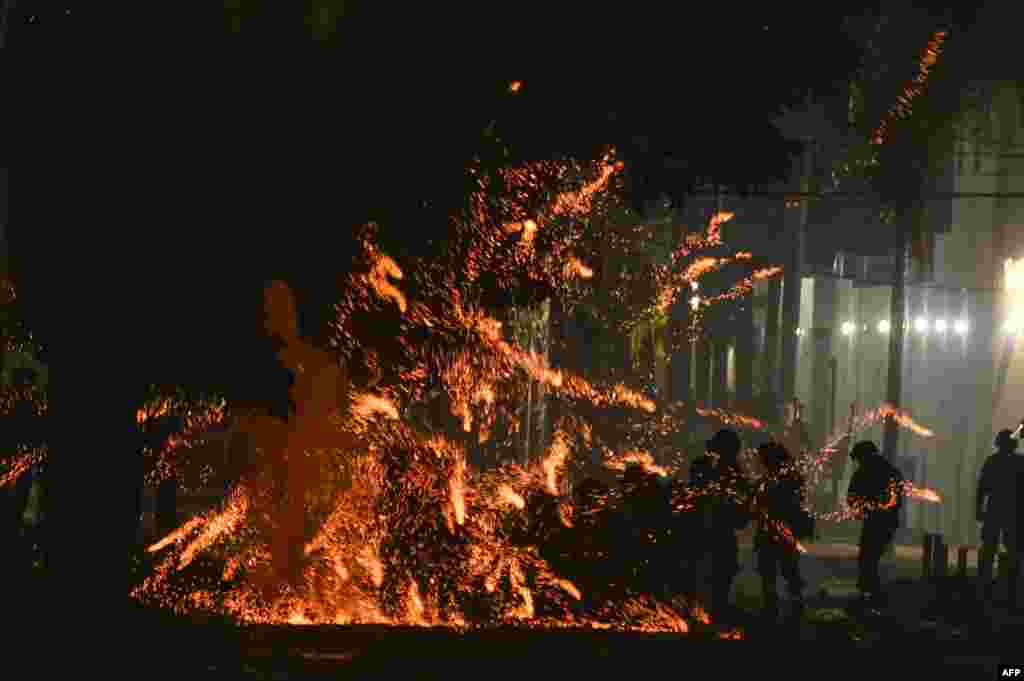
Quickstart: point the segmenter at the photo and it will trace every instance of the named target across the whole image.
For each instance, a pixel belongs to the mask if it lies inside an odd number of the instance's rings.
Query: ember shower
[[[295,377],[290,397],[295,409],[287,421],[260,413],[235,410],[221,402],[201,404],[159,399],[139,409],[140,425],[172,411],[181,417],[181,431],[150,451],[152,482],[172,474],[184,484],[223,480],[231,489],[221,508],[192,518],[148,549],[155,561],[152,573],[134,591],[135,598],[181,612],[223,613],[248,623],[386,623],[467,627],[517,622],[530,626],[595,626],[683,632],[707,618],[701,605],[634,591],[628,584],[591,576],[571,547],[594,516],[622,501],[618,492],[577,504],[562,492],[568,471],[594,450],[593,434],[609,410],[627,411],[630,426],[618,434],[619,452],[605,448],[603,466],[617,470],[632,460],[654,475],[672,476],[672,466],[657,465],[649,452],[657,438],[670,438],[687,420],[699,417],[761,430],[764,424],[743,415],[656,405],[651,397],[621,384],[602,386],[548,363],[542,354],[517,346],[480,301],[475,286],[485,274],[508,288],[529,284],[544,286],[571,308],[592,282],[585,246],[592,219],[614,203],[608,188],[622,167],[611,152],[597,163],[537,163],[490,177],[474,170],[478,185],[446,258],[418,262],[404,270],[376,245],[374,225],[359,230],[363,258],[337,306],[332,346],[318,349],[299,336],[293,293],[279,281],[266,289],[266,330],[284,341],[278,357]],[[705,274],[727,267],[742,269],[731,288],[703,296],[694,308],[692,333],[698,333],[704,308],[748,294],[755,279],[779,275],[781,268],[755,261],[750,253],[708,257],[707,250],[724,248],[718,226],[732,215],[719,212],[701,235],[690,235],[673,251],[670,264],[652,269],[643,290],[644,308],[662,311]],[[509,449],[518,424],[505,407],[524,380],[542,384],[563,405],[547,450],[528,465],[509,463],[484,470],[468,464],[467,433]],[[425,427],[411,416],[415,407],[441,391],[462,435]],[[202,454],[212,437],[249,440],[243,455],[217,462]],[[801,462],[809,475],[818,475],[831,447]],[[693,494],[677,484],[674,503],[680,513],[693,507]],[[864,417],[869,421],[893,414],[883,408]],[[900,413],[901,424],[928,432]]]

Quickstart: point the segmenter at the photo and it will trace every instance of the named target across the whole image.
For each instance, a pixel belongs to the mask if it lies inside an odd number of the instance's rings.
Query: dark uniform
[[[1016,606],[1016,587],[1020,564],[1019,550],[1018,491],[1024,475],[1024,458],[1016,453],[1017,443],[1009,430],[1003,430],[996,436],[997,452],[987,458],[982,467],[979,478],[976,497],[978,521],[982,523],[979,556],[979,577],[985,600],[991,600],[993,583],[992,577],[994,557],[1001,543],[1005,546],[1010,560],[1009,572],[1010,602]]]
[[[707,494],[698,503],[698,510],[703,520],[702,532],[703,552],[709,552],[712,557],[712,606],[717,618],[727,611],[732,584],[739,571],[739,547],[736,532],[747,526],[751,518],[749,510],[751,484],[739,467],[738,461],[741,445],[738,435],[732,430],[722,429],[708,443],[708,454],[697,458],[691,465],[690,474],[691,485],[695,490]]]
[[[780,572],[785,580],[788,592],[793,602],[793,616],[798,618],[803,609],[803,591],[805,584],[800,572],[799,554],[794,541],[800,533],[798,520],[803,511],[805,500],[805,483],[785,448],[779,443],[766,443],[759,448],[759,455],[767,473],[757,486],[754,496],[756,525],[755,546],[758,572],[761,578],[764,592],[764,616],[774,619],[778,614],[777,580]],[[795,535],[791,539],[780,534],[783,527]]]
[[[657,480],[658,476],[647,472],[639,465],[629,465],[623,479],[623,516],[622,523],[624,551],[626,559],[627,581],[646,593],[659,593],[664,590],[667,579],[665,572],[664,537],[668,529],[667,522],[670,509],[668,497]]]
[[[596,479],[588,478],[575,488],[574,493],[576,508],[573,520],[576,541],[574,554],[579,562],[576,568],[576,573],[589,579],[589,584],[583,583],[584,598],[590,605],[597,591],[613,590],[617,584],[621,583],[622,575],[616,573],[608,552],[613,548],[611,532],[613,524],[611,520],[608,505],[610,490],[608,486]]]
[[[849,507],[863,519],[858,558],[859,578],[858,585],[864,600],[877,603],[882,597],[879,564],[886,549],[893,540],[895,532],[898,527],[904,494],[902,474],[883,457],[871,441],[862,441],[855,445],[850,456],[853,461],[859,464],[859,469],[852,475],[847,497]]]

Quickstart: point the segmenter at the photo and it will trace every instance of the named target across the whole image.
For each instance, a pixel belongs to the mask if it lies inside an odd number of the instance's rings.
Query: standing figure
[[[595,478],[587,478],[574,488],[573,493],[575,508],[573,522],[575,539],[573,573],[580,579],[586,580],[581,584],[585,606],[590,606],[594,604],[596,594],[608,591],[620,576],[615,574],[608,553],[611,540],[608,502],[610,491],[609,486]]]
[[[879,570],[880,560],[891,543],[898,527],[904,494],[904,482],[902,474],[881,455],[876,445],[870,441],[861,441],[854,446],[850,457],[858,467],[853,475],[848,489],[847,502],[851,510],[863,519],[858,558],[859,577],[858,582],[862,604],[869,606],[881,605],[884,601]]]
[[[1005,545],[1010,560],[1009,571],[1009,599],[1011,607],[1016,607],[1016,589],[1020,566],[1018,537],[1017,498],[1018,487],[1024,474],[1024,458],[1017,454],[1018,443],[1009,430],[1002,430],[997,435],[995,441],[996,452],[987,458],[981,469],[976,495],[977,519],[980,524],[981,547],[979,551],[979,580],[982,590],[982,596],[986,602],[991,602],[994,583],[992,578],[994,557],[1000,545]]]
[[[798,622],[803,610],[803,590],[805,583],[801,575],[796,539],[806,538],[806,523],[801,522],[804,515],[805,485],[803,477],[796,469],[795,462],[782,444],[770,442],[760,446],[757,453],[766,473],[757,486],[754,496],[756,515],[755,549],[757,553],[757,569],[762,581],[764,597],[763,616],[774,622],[779,615],[779,597],[776,589],[779,571],[785,580],[792,603],[792,619]]]
[[[656,554],[658,526],[658,490],[654,475],[647,473],[640,464],[630,464],[626,469],[623,476],[623,506],[622,510],[623,552],[626,563],[626,583],[645,592],[656,591],[658,558]]]
[[[729,598],[734,580],[739,571],[739,545],[736,533],[750,523],[749,507],[752,485],[739,467],[738,457],[742,447],[740,439],[735,430],[721,429],[707,444],[707,453],[691,463],[690,477],[692,488],[704,497],[699,504],[704,520],[703,527],[704,550],[712,555],[712,609],[717,620],[729,612]]]

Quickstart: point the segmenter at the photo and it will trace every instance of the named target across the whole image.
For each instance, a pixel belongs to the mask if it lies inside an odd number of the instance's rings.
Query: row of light
[[[939,333],[945,333],[949,328],[949,323],[944,319],[937,319],[933,323],[924,317],[918,317],[914,322],[914,330],[921,334],[926,333],[933,329]],[[952,330],[959,335],[964,335],[968,332],[969,326],[967,320],[959,319],[952,323]],[[845,336],[849,336],[856,332],[857,327],[855,323],[848,321],[841,324],[841,333]],[[881,334],[886,334],[890,332],[891,326],[889,321],[882,319],[877,324],[877,331]],[[867,331],[866,323],[862,330]]]

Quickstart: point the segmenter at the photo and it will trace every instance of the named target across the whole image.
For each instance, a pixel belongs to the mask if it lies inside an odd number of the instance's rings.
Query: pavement
[[[820,542],[808,543],[800,565],[809,584],[807,610],[801,623],[764,625],[755,617],[762,585],[754,572],[752,546],[743,545],[735,599],[741,607],[737,622],[746,630],[743,640],[722,640],[720,628],[696,626],[688,635],[584,630],[543,630],[515,628],[464,633],[417,627],[231,627],[198,625],[174,626],[175,633],[159,638],[166,647],[177,637],[176,651],[193,650],[192,657],[178,656],[190,676],[273,679],[324,678],[367,678],[367,674],[399,673],[416,678],[438,678],[491,672],[503,667],[535,677],[569,673],[604,678],[646,670],[673,669],[683,673],[690,664],[715,669],[728,678],[778,671],[790,678],[822,678],[822,655],[844,672],[888,677],[952,672],[957,679],[994,678],[998,663],[1021,664],[1024,654],[1013,655],[1024,635],[1024,619],[991,611],[967,621],[956,621],[926,612],[944,587],[920,579],[920,547],[897,547],[894,555],[882,561],[881,570],[889,592],[889,607],[869,618],[847,610],[856,578],[856,545]]]
[[[829,596],[834,597],[850,597],[856,594],[857,562],[858,547],[854,544],[833,542],[804,542],[807,553],[802,555],[800,563],[801,573],[807,583],[806,594],[810,598]],[[894,555],[883,558],[880,564],[880,572],[883,582],[903,581],[916,579],[921,576],[922,548],[914,546],[895,546]],[[762,588],[760,579],[755,570],[756,561],[751,543],[741,543],[741,571],[736,580],[736,588],[741,601],[751,598],[760,598]],[[968,561],[969,569],[976,567],[976,556],[974,562]],[[781,580],[779,586],[781,593],[782,585]]]

